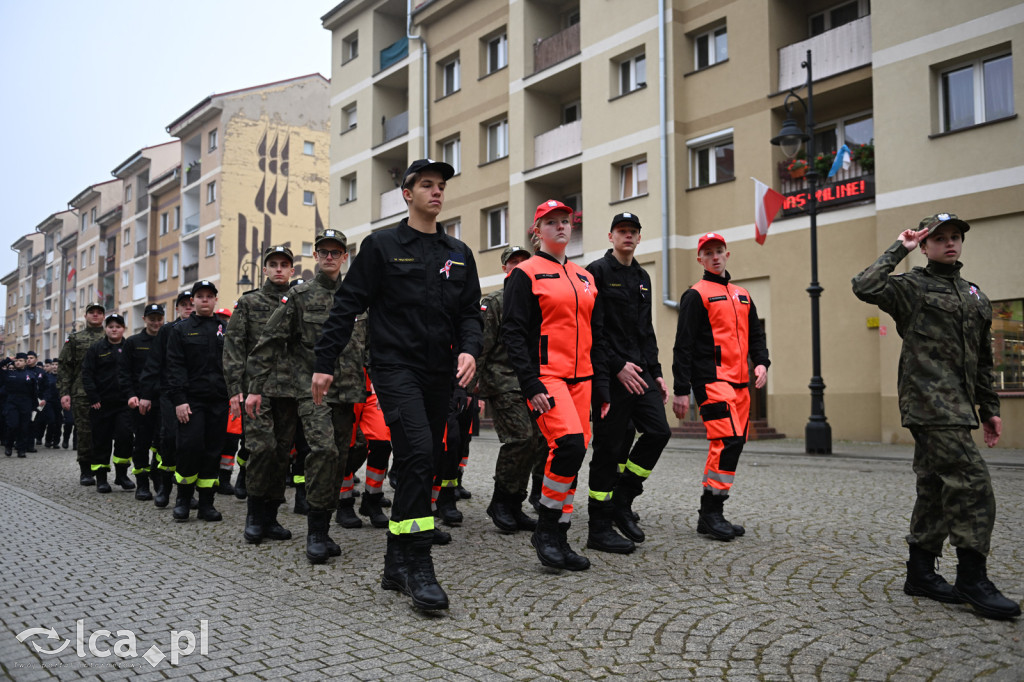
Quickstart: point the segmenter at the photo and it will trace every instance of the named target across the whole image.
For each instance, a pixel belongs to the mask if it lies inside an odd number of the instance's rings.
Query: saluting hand
[[[907,229],[900,234],[899,238],[904,247],[909,251],[911,251],[919,245],[919,244],[928,234],[930,226],[927,226],[921,230]]]

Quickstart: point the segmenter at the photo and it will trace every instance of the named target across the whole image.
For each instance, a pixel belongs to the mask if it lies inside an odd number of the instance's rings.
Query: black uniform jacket
[[[118,380],[119,366],[123,352],[124,342],[112,344],[106,337],[93,344],[85,354],[82,367],[82,384],[90,404],[99,403],[105,408],[126,405],[128,396],[121,388]]]
[[[122,389],[128,397],[138,397],[142,395],[142,377],[150,356],[155,349],[158,335],[151,335],[144,330],[125,339],[119,373],[119,380]]]
[[[191,402],[214,402],[219,400],[227,402],[228,394],[222,366],[222,354],[224,339],[224,325],[216,316],[202,317],[193,312],[190,317],[173,325],[167,340],[165,371],[169,397],[172,404],[176,406]]]

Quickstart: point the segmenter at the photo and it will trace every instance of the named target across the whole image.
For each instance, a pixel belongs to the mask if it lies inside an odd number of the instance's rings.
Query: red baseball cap
[[[701,236],[698,242],[697,249],[699,254],[700,251],[707,242],[714,241],[722,242],[723,246],[727,246],[727,242],[720,234],[711,232]]]
[[[573,209],[572,208],[559,201],[551,199],[540,204],[536,209],[533,222],[535,223],[553,211],[564,211],[573,214]]]

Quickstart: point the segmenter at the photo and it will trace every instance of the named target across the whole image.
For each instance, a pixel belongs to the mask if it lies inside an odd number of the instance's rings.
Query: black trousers
[[[157,439],[161,465],[165,469],[173,473],[177,463],[177,435],[179,423],[176,416],[175,407],[167,396],[159,396],[159,431]]]
[[[150,448],[156,443],[160,424],[161,411],[159,407],[159,403],[155,403],[151,409],[144,415],[139,414],[137,410],[132,411],[132,419],[135,438],[133,446],[132,459],[135,473],[147,473],[151,471],[150,456]],[[156,448],[159,452],[159,444]]]
[[[444,450],[443,439],[451,391],[452,375],[450,371],[432,372],[402,367],[373,367],[371,377],[385,421],[390,430],[393,450],[393,469],[398,483],[391,511],[391,533],[402,534],[433,529],[433,514],[431,510],[431,496],[434,471],[440,466]]]
[[[131,461],[132,445],[132,435],[131,412],[126,404],[117,404],[101,403],[100,409],[91,409],[89,415],[92,428],[93,445],[92,454],[92,470],[109,470],[112,448],[114,464],[126,464]]]
[[[200,488],[212,488],[219,480],[219,470],[220,456],[227,427],[229,406],[226,398],[207,401],[192,400],[188,404],[191,410],[188,422],[178,424],[176,461],[176,480],[180,483],[195,484]]]
[[[628,478],[640,492],[644,480],[656,464],[671,435],[660,393],[654,380],[648,377],[649,387],[642,395],[630,394],[616,378],[612,377],[610,384],[611,406],[605,418],[600,418],[600,405],[595,405],[593,409],[594,432],[593,441],[593,453],[590,465],[588,483],[592,498],[612,491],[619,480],[621,467],[626,467],[632,474]],[[623,434],[629,431],[630,422],[641,435],[633,445],[632,439],[624,440]]]

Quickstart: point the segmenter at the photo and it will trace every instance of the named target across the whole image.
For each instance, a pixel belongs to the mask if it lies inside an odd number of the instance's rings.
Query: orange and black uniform
[[[597,291],[592,274],[572,262],[560,263],[543,251],[514,268],[505,281],[502,327],[502,338],[526,399],[545,392],[550,396],[551,410],[535,417],[549,447],[540,503],[550,510],[562,512],[562,520],[566,522],[572,511],[577,478],[590,438],[589,420],[593,366],[591,358],[592,340],[591,320],[596,301]]]
[[[703,278],[684,293],[680,301],[677,334],[673,354],[674,395],[688,396],[692,387],[710,443],[703,481],[704,490],[715,495],[727,495],[734,479],[736,467],[746,439],[749,416],[749,383],[748,354],[754,366],[770,364],[765,337],[754,303],[746,289],[730,283],[728,271],[722,276],[705,271]]]

